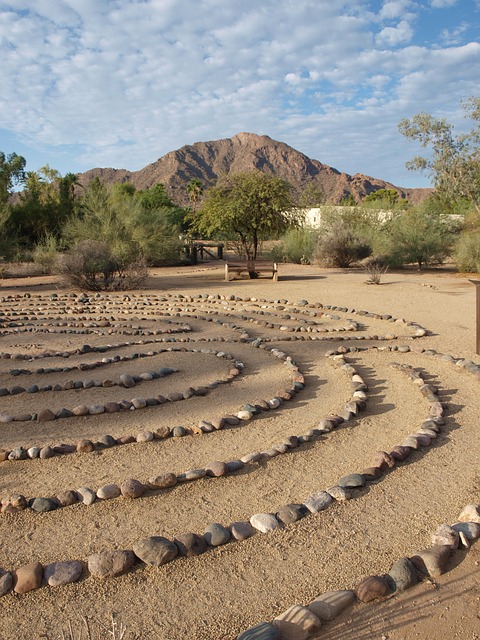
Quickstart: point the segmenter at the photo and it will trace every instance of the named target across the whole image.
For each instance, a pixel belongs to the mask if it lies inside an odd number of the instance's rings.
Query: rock
[[[100,404],[93,404],[95,405],[91,405],[88,407],[88,411],[90,415],[99,415],[104,413],[105,411],[105,406]]]
[[[94,491],[86,487],[82,487],[77,490],[77,492],[82,503],[88,506],[94,503],[97,497]]]
[[[110,413],[115,413],[119,411],[120,411],[120,407],[119,403],[111,401],[105,403],[104,408],[105,408],[105,412]]]
[[[303,504],[288,504],[281,507],[276,514],[276,518],[281,522],[285,524],[290,524],[295,522],[304,517],[308,512],[307,507]]]
[[[452,525],[452,529],[459,534],[463,534],[469,543],[476,540],[480,537],[480,524],[475,522],[459,522]]]
[[[61,443],[61,444],[54,445],[53,448],[54,453],[59,454],[67,454],[72,453],[76,451],[76,445],[70,444]]]
[[[312,611],[300,605],[294,605],[278,616],[273,621],[273,625],[279,629],[282,640],[306,640],[316,633],[321,628],[321,621]]]
[[[221,461],[215,461],[206,465],[205,469],[206,471],[206,475],[212,477],[220,477],[225,475],[228,471],[226,463]]]
[[[342,502],[349,500],[351,497],[351,492],[344,488],[339,486],[333,486],[326,491],[335,501]]]
[[[105,500],[106,499],[111,499],[119,497],[121,493],[120,488],[117,484],[106,484],[99,488],[96,492],[97,498]]]
[[[395,460],[390,454],[383,451],[380,451],[375,454],[372,465],[374,467],[379,467],[382,471],[389,468],[393,468],[395,464]]]
[[[28,592],[41,587],[43,579],[43,567],[38,561],[30,564],[22,566],[13,572],[13,576],[14,592],[20,594],[24,594]]]
[[[166,397],[167,401],[172,402],[176,402],[180,401],[184,399],[183,394],[180,392],[172,392],[166,395]]]
[[[266,533],[272,531],[280,526],[279,522],[274,515],[266,513],[260,513],[253,515],[250,519],[250,524],[256,529],[262,533]]]
[[[51,511],[56,510],[59,506],[55,500],[48,498],[39,497],[32,499],[29,505],[32,510],[38,513],[48,512]]]
[[[25,510],[27,506],[26,498],[22,495],[18,494],[14,494],[5,499],[1,500],[1,513],[14,513]]]
[[[134,378],[130,375],[126,373],[124,373],[120,375],[119,380],[121,385],[126,388],[133,388],[136,384]]]
[[[441,545],[437,545],[421,551],[410,558],[411,561],[419,572],[430,577],[437,577],[441,575],[445,572],[451,553],[451,549],[447,546]]]
[[[95,450],[95,446],[93,442],[91,440],[83,439],[77,443],[76,448],[77,452],[86,453],[87,453],[91,452]]]
[[[126,479],[120,487],[121,494],[125,497],[134,499],[140,497],[144,494],[145,490],[145,486],[139,481],[135,479]]]
[[[76,492],[72,490],[66,490],[57,495],[56,499],[60,506],[63,507],[70,506],[78,502],[78,496]]]
[[[311,495],[305,502],[305,505],[311,513],[316,513],[328,507],[332,503],[333,499],[329,493],[325,491],[321,491]]]
[[[146,400],[142,398],[140,398],[134,397],[136,398],[132,398],[131,402],[135,409],[141,409],[146,407],[147,405]]]
[[[88,415],[89,411],[89,408],[85,405],[76,405],[72,410],[73,415],[78,416],[83,416]]]
[[[244,464],[240,459],[232,460],[227,462],[226,464],[227,466],[227,470],[229,473],[233,473],[242,469],[243,469],[244,465]]]
[[[208,545],[214,547],[222,545],[226,543],[231,539],[231,535],[229,530],[219,523],[211,523],[207,528],[204,534],[204,539]]]
[[[164,439],[170,436],[171,432],[169,427],[167,426],[160,426],[155,432],[155,437],[159,439]]]
[[[382,576],[368,576],[360,582],[355,591],[356,596],[359,601],[366,603],[386,596],[391,593],[391,588],[388,580]]]
[[[40,422],[49,421],[55,420],[55,414],[49,409],[43,409],[38,412],[37,416],[37,420]]]
[[[124,573],[133,566],[136,557],[132,551],[128,550],[104,550],[99,553],[88,556],[88,570],[93,576],[104,579],[120,575]]]
[[[432,536],[432,545],[443,545],[447,546],[451,549],[454,550],[458,548],[459,540],[459,532],[453,528],[446,524],[440,525]]]
[[[8,593],[12,589],[13,583],[13,577],[11,573],[0,569],[0,597],[2,597]]]
[[[238,541],[243,541],[250,537],[256,532],[250,523],[245,521],[239,521],[237,522],[233,522],[230,526],[230,530],[233,538]]]
[[[108,448],[112,447],[116,445],[116,441],[115,440],[111,435],[107,434],[106,434],[102,436],[101,436],[97,442],[97,445],[100,445],[101,447]]]
[[[463,509],[457,519],[461,522],[469,522],[480,523],[480,505],[473,504],[469,504]]]
[[[353,591],[349,590],[339,590],[326,592],[320,595],[312,602],[308,605],[308,609],[314,613],[321,621],[330,621],[334,619],[345,609],[353,604],[355,600],[355,595]]]
[[[172,435],[174,438],[178,437],[182,437],[188,434],[184,426],[175,426],[172,431]]]
[[[149,442],[154,440],[154,433],[150,431],[143,431],[136,436],[136,442],[141,443]]]
[[[416,568],[410,560],[406,557],[404,557],[395,562],[389,571],[386,577],[391,579],[396,591],[402,591],[412,587],[418,583],[418,576]]]
[[[133,546],[133,551],[138,558],[148,565],[155,566],[160,566],[173,560],[178,555],[179,551],[175,543],[162,536],[153,536],[138,540]]]
[[[79,561],[74,560],[70,561],[55,562],[47,565],[44,570],[44,578],[48,585],[53,586],[60,586],[75,582],[80,578],[84,567],[83,563]]]
[[[207,551],[207,544],[203,536],[199,536],[198,534],[188,532],[188,533],[179,534],[174,540],[174,541],[178,548],[180,555],[186,557],[197,556]]]
[[[148,481],[149,486],[155,489],[163,489],[175,486],[177,483],[177,476],[173,473],[165,473],[158,476],[151,477]]]
[[[129,444],[135,442],[136,442],[136,438],[132,435],[126,435],[115,438],[115,443],[120,445]]]
[[[26,459],[28,456],[27,450],[22,447],[16,447],[10,452],[8,456],[8,460],[13,461]]]
[[[184,482],[193,481],[202,478],[206,476],[206,470],[201,468],[196,469],[192,469],[182,473],[177,474],[177,478],[178,482]]]
[[[401,462],[407,459],[410,454],[412,449],[410,447],[406,446],[401,446],[399,445],[394,447],[390,453],[391,457]]]
[[[357,473],[353,473],[342,477],[337,482],[338,486],[345,488],[360,488],[364,486],[366,481],[363,475]]]
[[[280,640],[280,632],[278,628],[267,622],[264,622],[248,629],[237,636],[236,640]]]

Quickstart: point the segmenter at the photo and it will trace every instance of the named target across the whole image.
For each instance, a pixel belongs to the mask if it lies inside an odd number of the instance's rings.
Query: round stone
[[[32,510],[39,513],[52,511],[58,508],[58,503],[54,500],[49,498],[45,498],[39,497],[40,498],[35,498],[31,501],[29,505]]]
[[[83,563],[79,561],[75,560],[71,561],[54,562],[46,566],[44,570],[44,578],[49,586],[60,586],[75,582],[80,578],[84,567]]]
[[[262,533],[266,533],[272,531],[280,526],[280,524],[276,517],[272,514],[264,513],[259,513],[253,515],[250,519],[250,524],[256,529]]]
[[[208,545],[214,547],[222,545],[226,543],[230,540],[231,536],[230,531],[222,525],[218,523],[211,523],[207,528],[204,534],[204,538]]]
[[[360,582],[355,591],[356,596],[359,601],[364,603],[372,601],[376,599],[384,597],[391,593],[391,590],[389,582],[384,576],[369,576]]]
[[[140,497],[144,494],[145,490],[145,486],[139,481],[135,479],[126,479],[122,484],[120,488],[121,494],[125,497],[134,499]]]
[[[117,576],[124,573],[133,566],[136,557],[132,550],[104,550],[99,553],[89,556],[88,561],[88,570],[92,575],[103,579]]]
[[[155,566],[160,566],[169,562],[175,558],[179,553],[178,548],[175,543],[162,536],[153,536],[138,540],[133,546],[133,551],[138,558],[148,565]]]
[[[119,486],[116,484],[106,484],[98,489],[96,493],[97,498],[106,500],[107,499],[111,499],[119,497],[121,493]]]
[[[188,533],[179,534],[174,540],[175,543],[178,548],[180,555],[186,557],[196,556],[202,554],[207,551],[207,544],[203,536],[199,536],[198,534],[188,532]]]
[[[386,577],[390,577],[394,584],[396,590],[401,591],[405,590],[417,584],[418,582],[418,576],[416,568],[408,558],[404,557],[395,562],[389,571]]]

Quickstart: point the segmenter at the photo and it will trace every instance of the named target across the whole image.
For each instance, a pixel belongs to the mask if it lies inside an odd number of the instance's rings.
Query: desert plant
[[[33,260],[36,265],[40,266],[44,274],[50,274],[54,271],[56,262],[58,258],[58,253],[60,245],[58,240],[52,233],[47,233],[39,243],[35,247],[33,251]]]
[[[471,232],[462,234],[459,239],[456,245],[454,256],[457,270],[459,271],[475,273],[480,273],[480,230],[478,230],[472,234]]]
[[[388,272],[388,265],[386,265],[384,259],[378,256],[370,256],[364,261],[362,266],[363,270],[368,277],[365,284],[373,284],[380,285],[382,276]]]
[[[277,246],[272,249],[271,254],[272,258],[278,262],[285,261],[301,264],[306,264],[310,263],[315,247],[317,237],[317,233],[310,229],[301,228],[297,229],[293,228],[286,232],[281,241]]]
[[[345,222],[339,220],[332,223],[318,238],[313,257],[314,262],[324,267],[332,267],[347,268],[351,266],[355,263],[367,257],[371,254],[371,245],[361,236],[356,234]]]
[[[146,263],[140,259],[134,259],[122,261],[115,257],[107,244],[103,242],[94,240],[84,240],[64,254],[60,255],[57,264],[57,271],[66,279],[68,283],[83,290],[97,291],[106,290],[124,290],[136,288],[144,281],[147,275]]]

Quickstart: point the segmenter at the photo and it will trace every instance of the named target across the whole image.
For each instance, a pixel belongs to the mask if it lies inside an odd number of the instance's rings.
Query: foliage
[[[400,208],[405,209],[408,205],[408,201],[401,199],[398,192],[394,189],[379,189],[367,195],[362,201],[362,205],[370,208],[385,209],[390,210]]]
[[[293,228],[288,230],[282,238],[282,241],[271,252],[272,259],[278,262],[291,262],[299,264],[310,264],[317,239],[317,234],[314,230],[305,228]]]
[[[178,259],[180,246],[177,227],[171,223],[164,206],[154,206],[155,194],[149,199],[150,194],[145,193],[138,195],[117,187],[109,190],[98,181],[93,180],[79,203],[79,215],[69,220],[65,226],[63,234],[66,244],[70,246],[82,241],[95,239],[106,243],[112,254],[122,267],[142,258],[152,265]]]
[[[54,272],[58,256],[60,245],[58,238],[51,233],[47,233],[35,247],[33,251],[33,260],[35,264],[39,265],[45,274],[50,274]]]
[[[458,241],[455,248],[454,256],[456,267],[458,271],[475,273],[480,273],[480,228],[473,233],[469,232],[462,233]]]
[[[180,207],[173,202],[166,192],[164,187],[160,182],[145,190],[137,191],[135,195],[143,211],[156,212],[156,216],[163,219],[167,223],[184,231],[185,229],[185,220],[186,210]]]
[[[72,285],[84,290],[94,291],[109,290],[123,290],[137,288],[146,279],[147,271],[145,263],[141,260],[120,261],[113,253],[107,243],[91,239],[82,241],[77,244],[67,252],[60,255],[57,264],[57,271]]]
[[[371,254],[371,246],[369,242],[344,221],[339,218],[324,228],[319,237],[314,252],[314,262],[324,267],[330,267],[347,268],[367,257]]]
[[[311,181],[307,185],[303,191],[300,195],[299,202],[299,206],[302,208],[316,208],[321,206],[325,201],[325,196],[321,188],[315,182]]]
[[[418,265],[419,271],[424,265],[439,264],[449,255],[454,237],[454,231],[446,216],[434,215],[420,206],[413,209],[395,215],[385,226],[387,245],[385,249],[386,258],[391,266],[400,266],[413,263]]]
[[[186,187],[186,192],[189,197],[190,202],[192,206],[193,211],[195,211],[197,203],[203,194],[204,190],[204,187],[200,179],[196,178],[192,178],[189,182]]]
[[[207,190],[200,211],[190,213],[193,227],[196,231],[209,237],[223,233],[228,236],[239,238],[246,257],[256,259],[259,243],[264,239],[275,238],[292,226],[297,226],[301,216],[294,206],[292,186],[283,179],[258,172],[247,172],[224,176],[218,181],[217,185]]]
[[[454,135],[454,127],[444,119],[436,118],[426,113],[419,113],[411,118],[402,120],[399,124],[399,129],[402,134],[409,139],[420,142],[422,148],[431,147],[432,153],[431,157],[417,156],[407,163],[407,169],[425,171],[431,176],[435,189],[449,199],[468,198],[479,212],[480,210],[480,129],[478,124],[464,134]],[[470,118],[477,124],[480,120],[480,98],[471,97],[463,102],[465,116]]]
[[[383,258],[376,256],[371,256],[365,259],[362,266],[364,272],[368,277],[365,282],[368,284],[373,284],[380,285],[382,276],[388,272],[388,267],[385,263]]]
[[[0,152],[0,210],[7,204],[9,196],[13,190],[14,186],[23,184],[25,177],[25,170],[26,162],[25,158],[14,153],[12,153],[7,156],[2,152]]]
[[[358,204],[357,203],[352,193],[346,193],[341,199],[339,203],[340,206],[355,206]]]

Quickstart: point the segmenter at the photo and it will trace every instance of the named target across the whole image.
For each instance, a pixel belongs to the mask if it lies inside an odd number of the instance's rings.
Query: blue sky
[[[428,177],[406,171],[405,162],[421,150],[398,133],[399,120],[424,111],[453,122],[459,131],[468,127],[459,102],[466,97],[480,95],[480,0],[241,0],[16,0],[0,3],[0,151],[24,155],[29,171],[47,164],[63,173],[81,172],[94,167],[111,167],[137,170],[185,144],[230,137],[242,131],[269,135],[340,171],[365,174],[404,186],[429,186]]]

